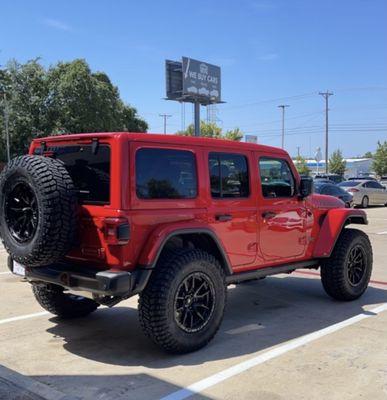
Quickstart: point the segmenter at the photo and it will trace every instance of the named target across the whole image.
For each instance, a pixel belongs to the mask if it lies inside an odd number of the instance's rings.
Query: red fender
[[[362,224],[368,224],[367,215],[363,210],[343,208],[339,208],[335,209],[332,209],[328,211],[322,223],[317,241],[314,248],[313,257],[316,258],[325,258],[330,256],[337,240],[343,228],[349,223]]]
[[[178,223],[158,226],[151,234],[141,252],[138,263],[143,266],[150,267],[154,266],[162,250],[165,243],[173,236],[181,234],[189,234],[200,233],[209,235],[217,244],[220,251],[230,272],[231,270],[231,265],[228,257],[224,250],[223,244],[212,229],[206,224],[187,222],[182,223]]]

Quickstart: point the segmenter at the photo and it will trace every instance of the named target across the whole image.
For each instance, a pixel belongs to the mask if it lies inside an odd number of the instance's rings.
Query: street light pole
[[[325,99],[325,172],[328,173],[328,160],[329,156],[328,145],[328,115],[329,109],[328,104],[329,100],[329,96],[333,95],[333,93],[328,91],[324,92],[319,92],[319,95],[323,96]]]
[[[282,109],[282,136],[281,145],[282,149],[284,149],[285,131],[285,108],[289,107],[289,105],[279,105],[278,107]]]

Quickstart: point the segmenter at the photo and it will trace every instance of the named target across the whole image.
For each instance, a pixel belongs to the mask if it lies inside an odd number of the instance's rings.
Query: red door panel
[[[297,173],[293,169],[293,165],[289,159],[273,156],[273,154],[264,155],[260,154],[257,161],[259,173],[258,213],[259,231],[259,253],[260,257],[264,263],[281,262],[281,263],[294,261],[304,257],[307,244],[305,226],[307,213],[306,212],[305,201],[299,198],[297,194],[297,187],[299,178]]]
[[[256,258],[257,244],[257,224],[256,191],[253,177],[254,171],[250,152],[238,152],[222,153],[213,148],[205,152],[205,161],[204,165],[208,165],[207,172],[208,223],[220,239],[233,267],[253,264]]]

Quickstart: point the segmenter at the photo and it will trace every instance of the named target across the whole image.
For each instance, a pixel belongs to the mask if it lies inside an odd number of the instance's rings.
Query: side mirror
[[[310,177],[301,177],[301,179],[299,189],[299,195],[301,198],[305,198],[309,196],[313,191],[313,179]]]

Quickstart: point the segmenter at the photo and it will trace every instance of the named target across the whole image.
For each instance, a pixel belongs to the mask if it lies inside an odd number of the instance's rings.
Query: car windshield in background
[[[347,181],[343,182],[339,184],[338,185],[338,186],[343,187],[353,187],[358,185],[362,182],[360,181]]]
[[[73,145],[75,146],[49,147],[46,150],[47,153],[52,153],[55,158],[63,162],[73,181],[74,185],[78,192],[80,201],[85,204],[109,204],[110,200],[110,147],[107,145],[100,145],[93,151],[92,145]],[[35,154],[39,154],[40,148],[35,150]]]

